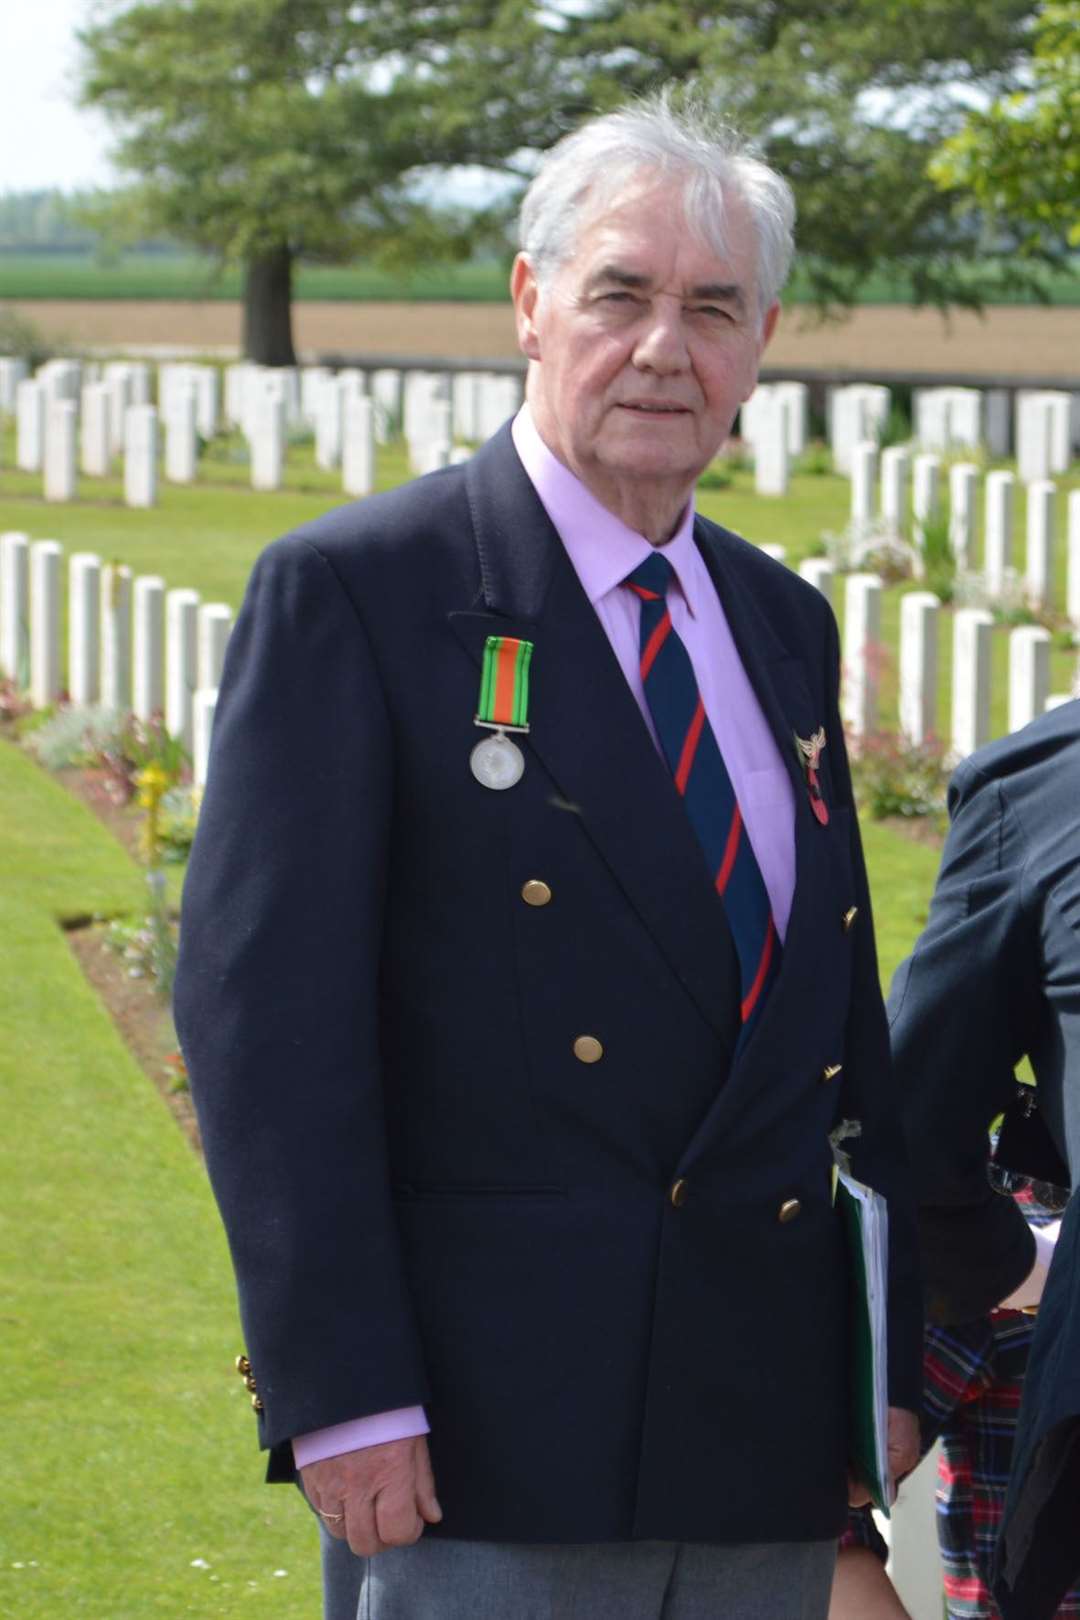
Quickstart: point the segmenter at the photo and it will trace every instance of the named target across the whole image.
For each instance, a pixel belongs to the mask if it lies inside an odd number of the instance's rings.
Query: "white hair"
[[[681,179],[687,223],[709,247],[725,256],[725,192],[733,192],[746,204],[757,238],[757,295],[761,317],[775,300],[787,276],[793,254],[794,200],[788,181],[768,166],[737,131],[720,121],[701,98],[675,95],[667,89],[590,120],[552,146],[523,198],[519,219],[519,241],[541,284],[572,255],[581,225],[652,177]]]

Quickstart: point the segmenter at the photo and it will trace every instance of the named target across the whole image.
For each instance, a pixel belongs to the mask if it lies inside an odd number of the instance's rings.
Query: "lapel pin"
[[[822,726],[808,739],[804,739],[796,733],[795,737],[799,758],[806,778],[809,801],[813,814],[821,825],[827,825],[829,821],[829,811],[822,794],[818,777],[818,771],[821,755],[826,745],[826,734]]]
[[[470,768],[476,780],[486,788],[499,791],[513,787],[522,777],[525,764],[524,754],[508,733],[528,734],[529,670],[533,648],[533,642],[508,637],[488,636],[485,645],[478,706],[474,724],[492,733],[474,746],[470,754]]]

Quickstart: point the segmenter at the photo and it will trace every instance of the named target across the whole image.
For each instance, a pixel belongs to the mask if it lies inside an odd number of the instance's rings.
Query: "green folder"
[[[875,1506],[888,1518],[893,1497],[888,1480],[887,1288],[888,1224],[885,1198],[844,1171],[837,1170],[837,1202],[844,1219],[851,1258],[851,1285],[850,1422],[852,1466],[870,1491]]]

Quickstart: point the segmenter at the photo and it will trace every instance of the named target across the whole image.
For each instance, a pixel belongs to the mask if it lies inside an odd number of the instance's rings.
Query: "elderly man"
[[[359,1556],[363,1614],[373,1620],[690,1620],[823,1617],[847,1497],[848,1277],[842,1229],[831,1200],[831,1131],[854,1120],[854,1169],[893,1200],[891,1394],[900,1409],[918,1401],[920,1316],[867,894],[839,717],[837,632],[823,597],[739,537],[694,515],[693,488],[754,386],[791,252],[789,188],[732,137],[659,99],[591,122],[552,150],[526,197],[511,290],[528,373],[526,407],[468,463],[324,518],[269,548],[256,567],[228,654],[209,781],[185,896],[176,1016],[238,1276],[249,1382],[272,1477],[299,1475],[328,1532]],[[896,1462],[914,1460],[915,1418],[896,1411]]]

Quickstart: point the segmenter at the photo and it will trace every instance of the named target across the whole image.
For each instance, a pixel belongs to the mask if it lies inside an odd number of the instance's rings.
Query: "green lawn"
[[[0,1513],[0,1612],[24,1620],[144,1620],[148,1615],[261,1616],[306,1620],[318,1612],[316,1533],[291,1489],[264,1489],[246,1394],[230,1367],[240,1343],[225,1245],[201,1166],[83,979],[58,923],[66,917],[136,911],[142,901],[143,877],[97,821],[10,743],[0,742],[0,822],[4,829],[0,896],[0,1076],[6,1125],[0,1143],[0,1269],[5,1279],[0,1338],[0,1426],[4,1432],[6,1481]]]
[[[243,290],[238,267],[221,271],[214,261],[189,254],[166,255],[132,251],[101,259],[90,253],[24,253],[0,250],[0,299],[237,299]],[[363,264],[339,266],[301,264],[296,271],[295,285],[298,301],[341,300],[445,300],[469,302],[506,302],[509,258],[422,267],[407,273]],[[865,279],[858,292],[860,304],[910,303],[912,285],[895,276],[875,272]],[[1003,287],[993,265],[973,264],[968,278],[988,303],[1032,303],[1033,297]],[[1080,270],[1044,271],[1041,280],[1049,303],[1065,305],[1080,303]],[[808,286],[797,265],[786,295],[788,302],[804,302]]]

